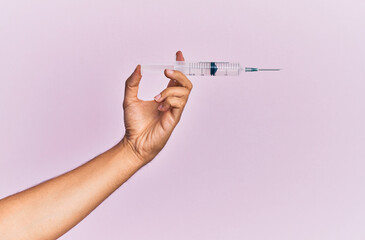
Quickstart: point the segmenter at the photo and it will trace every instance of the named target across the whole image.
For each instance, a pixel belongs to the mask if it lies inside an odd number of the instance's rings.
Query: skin
[[[144,101],[137,98],[139,84],[142,78],[140,65],[138,65],[130,77],[126,80],[123,107],[124,111],[125,135],[119,143],[110,149],[86,163],[73,170],[28,189],[0,200],[0,239],[4,240],[39,239],[57,239],[77,224],[83,219],[142,167],[151,161],[163,148],[180,119],[192,87],[191,83],[184,74],[178,71],[171,71],[165,70],[165,76],[170,79],[168,86],[151,101]],[[178,51],[176,55],[176,60],[185,61],[182,52]]]

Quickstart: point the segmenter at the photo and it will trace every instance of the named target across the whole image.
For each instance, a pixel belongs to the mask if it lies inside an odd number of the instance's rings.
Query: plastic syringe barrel
[[[174,65],[174,69],[182,72],[186,75],[195,76],[238,76],[241,70],[242,72],[243,70],[239,63],[223,62],[190,62],[176,61]]]

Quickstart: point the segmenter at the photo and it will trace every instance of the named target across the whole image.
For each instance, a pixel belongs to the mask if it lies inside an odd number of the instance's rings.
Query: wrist
[[[136,167],[140,168],[144,165],[145,165],[144,161],[138,155],[129,141],[124,137],[116,146],[123,157],[125,160],[126,158],[128,162],[132,167]]]

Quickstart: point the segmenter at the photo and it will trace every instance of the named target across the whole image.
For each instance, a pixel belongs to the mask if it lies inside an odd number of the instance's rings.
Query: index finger
[[[180,50],[176,52],[176,61],[185,61],[183,54]],[[167,87],[172,87],[180,85],[174,80],[170,80]]]
[[[188,89],[189,90],[191,90],[193,86],[190,80],[181,72],[177,70],[175,70],[165,69],[164,73],[166,74],[164,75],[172,80],[175,80],[182,86]]]

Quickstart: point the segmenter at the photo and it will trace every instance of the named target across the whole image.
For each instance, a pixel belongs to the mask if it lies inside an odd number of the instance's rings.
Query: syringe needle
[[[258,68],[246,67],[245,70],[245,72],[251,72],[266,71],[279,71],[283,69],[264,69]]]
[[[257,69],[260,71],[279,71],[282,69]]]

